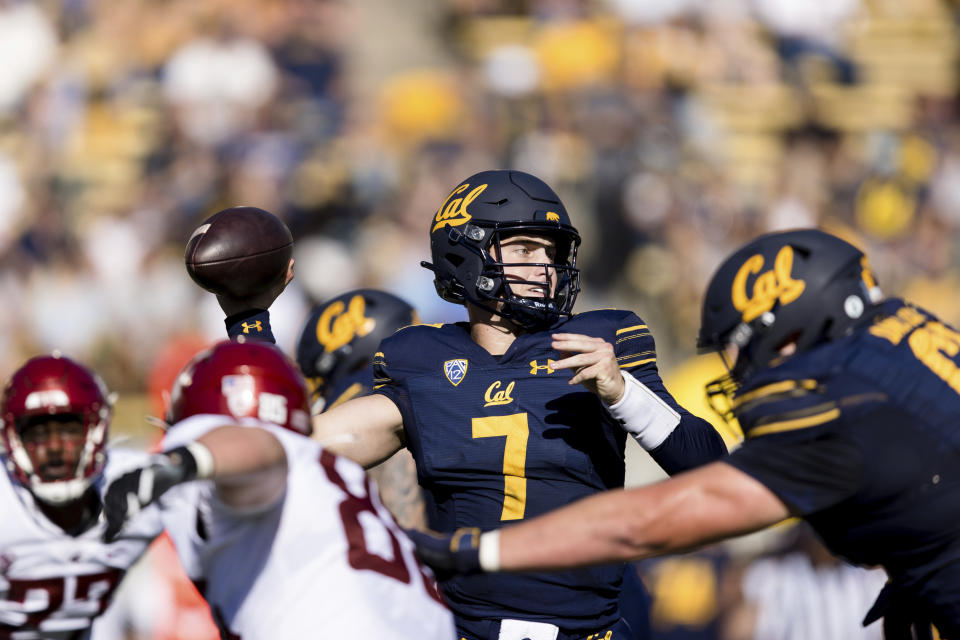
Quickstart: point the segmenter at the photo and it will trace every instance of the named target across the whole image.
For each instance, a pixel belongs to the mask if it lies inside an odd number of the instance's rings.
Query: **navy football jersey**
[[[734,399],[735,412],[748,440],[728,458],[730,463],[763,483],[796,513],[806,518],[833,552],[857,564],[883,566],[910,608],[922,611],[940,621],[940,629],[960,629],[960,333],[938,321],[933,315],[898,300],[888,300],[875,320],[848,337],[821,345],[747,378]]]
[[[464,526],[487,530],[550,511],[588,495],[623,486],[625,433],[606,412],[597,396],[579,385],[569,385],[571,372],[554,370],[551,365],[563,355],[550,347],[552,331],[519,335],[503,356],[493,356],[471,339],[467,323],[406,327],[384,341],[374,360],[375,392],[388,396],[402,412],[406,443],[416,460],[420,485],[425,489],[430,526],[439,531],[451,531]],[[617,602],[623,566],[618,564],[559,573],[478,575],[454,578],[441,585],[455,615],[469,619],[516,618],[551,622],[566,630],[595,629],[618,619]],[[607,310],[578,314],[552,330],[602,337],[614,346],[620,367],[645,383],[682,415],[676,432],[694,432],[701,428],[713,435],[687,439],[671,435],[661,447],[674,452],[666,458],[687,461],[687,467],[716,457],[725,451],[718,435],[704,422],[681,409],[665,389],[657,372],[654,342],[644,322],[631,312]]]

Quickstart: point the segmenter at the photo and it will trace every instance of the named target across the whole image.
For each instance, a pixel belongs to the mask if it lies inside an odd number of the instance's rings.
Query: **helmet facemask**
[[[83,412],[66,411],[20,417],[14,420],[12,428],[5,426],[7,443],[9,450],[8,464],[16,477],[23,484],[39,499],[47,503],[56,505],[65,503],[81,498],[101,472],[105,463],[105,444],[111,409],[107,403],[99,406],[92,406]],[[54,437],[60,440],[60,451],[47,460],[47,464],[61,462],[67,466],[66,472],[52,477],[45,473],[40,454],[41,450],[49,451]],[[51,430],[59,430],[58,436],[47,433]],[[77,425],[78,432],[74,433],[73,424]]]
[[[538,330],[554,324],[563,317],[570,317],[580,288],[580,273],[576,265],[577,254],[580,242],[579,234],[571,227],[525,223],[485,223],[466,224],[463,230],[451,228],[447,235],[448,242],[461,251],[445,253],[455,278],[442,280],[438,277],[436,282],[439,295],[448,301],[462,303],[467,301],[493,314],[506,318],[525,330]],[[555,244],[555,256],[552,262],[534,263],[501,261],[501,245],[509,236],[522,235],[549,237]],[[543,269],[543,278],[536,280],[524,280],[507,277],[505,268]],[[515,287],[524,285],[541,286],[545,283],[552,285],[543,297],[522,296],[515,293]],[[421,263],[426,267],[440,275],[434,264]]]
[[[758,345],[763,342],[760,338],[765,330],[773,324],[775,317],[773,313],[767,312],[749,323],[742,322],[716,343],[701,346],[700,352],[715,352],[721,359],[728,372],[708,382],[705,386],[707,402],[711,409],[728,424],[735,422],[737,405],[734,398],[742,382],[747,375],[758,367],[769,362],[769,358],[759,355]]]

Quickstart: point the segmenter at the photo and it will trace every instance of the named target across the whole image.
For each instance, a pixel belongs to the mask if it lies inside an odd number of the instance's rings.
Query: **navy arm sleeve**
[[[263,342],[276,343],[271,329],[268,310],[260,309],[251,309],[227,317],[224,321],[230,340],[237,341],[241,336],[245,339]]]
[[[726,446],[722,438],[709,422],[691,413],[679,405],[666,388],[655,369],[652,374],[636,372],[632,374],[680,414],[680,421],[663,443],[649,452],[652,458],[669,474],[674,474],[715,461],[727,454]]]
[[[655,461],[669,474],[675,474],[714,461],[725,455],[727,450],[722,438],[709,422],[692,414],[678,404],[666,388],[659,374],[656,362],[655,342],[646,325],[639,317],[632,314],[625,319],[627,325],[616,331],[614,348],[620,368],[632,375],[660,398],[679,415],[680,421],[662,443],[649,452]]]

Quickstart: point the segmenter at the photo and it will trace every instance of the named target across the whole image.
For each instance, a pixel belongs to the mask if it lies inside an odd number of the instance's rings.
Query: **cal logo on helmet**
[[[332,352],[353,340],[355,336],[363,337],[373,331],[376,326],[376,320],[365,315],[366,305],[363,295],[359,294],[352,297],[347,305],[340,299],[329,305],[321,314],[316,325],[316,334],[317,340],[327,352]]]
[[[443,366],[445,375],[449,382],[455,386],[457,386],[464,378],[466,374],[468,366],[468,361],[465,359],[456,359],[445,361]]]
[[[458,226],[464,224],[470,220],[471,216],[467,211],[467,207],[487,188],[488,184],[481,184],[467,192],[470,187],[469,183],[465,183],[455,188],[437,212],[434,225],[431,229],[431,233],[445,226]],[[462,197],[455,197],[465,193]]]
[[[756,254],[747,259],[737,272],[733,279],[731,297],[734,308],[742,313],[743,322],[749,322],[771,309],[778,300],[783,305],[791,303],[802,294],[806,286],[804,281],[792,277],[794,254],[792,246],[786,245],[779,250],[775,258],[772,270],[761,272],[765,263],[763,255]],[[751,294],[747,290],[747,283],[750,276],[758,273]]]

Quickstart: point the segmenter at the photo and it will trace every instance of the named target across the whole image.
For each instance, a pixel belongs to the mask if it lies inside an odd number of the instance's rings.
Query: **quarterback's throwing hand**
[[[552,348],[569,355],[550,364],[555,369],[570,369],[573,373],[569,384],[581,384],[589,390],[596,394],[608,405],[616,403],[624,394],[624,381],[619,368],[613,346],[601,338],[579,334],[563,333],[552,334]]]
[[[405,531],[416,546],[416,554],[422,562],[434,570],[438,580],[445,580],[455,575],[470,574],[481,572],[479,557],[479,543],[481,532],[478,528],[462,528],[450,533],[425,532],[411,529]]]
[[[103,507],[107,525],[104,535],[104,540],[109,542],[116,538],[126,521],[135,516],[142,508],[155,501],[165,492],[175,485],[198,477],[197,460],[187,447],[179,447],[156,457],[156,461],[144,467],[125,473],[114,480],[108,487],[105,494]]]

